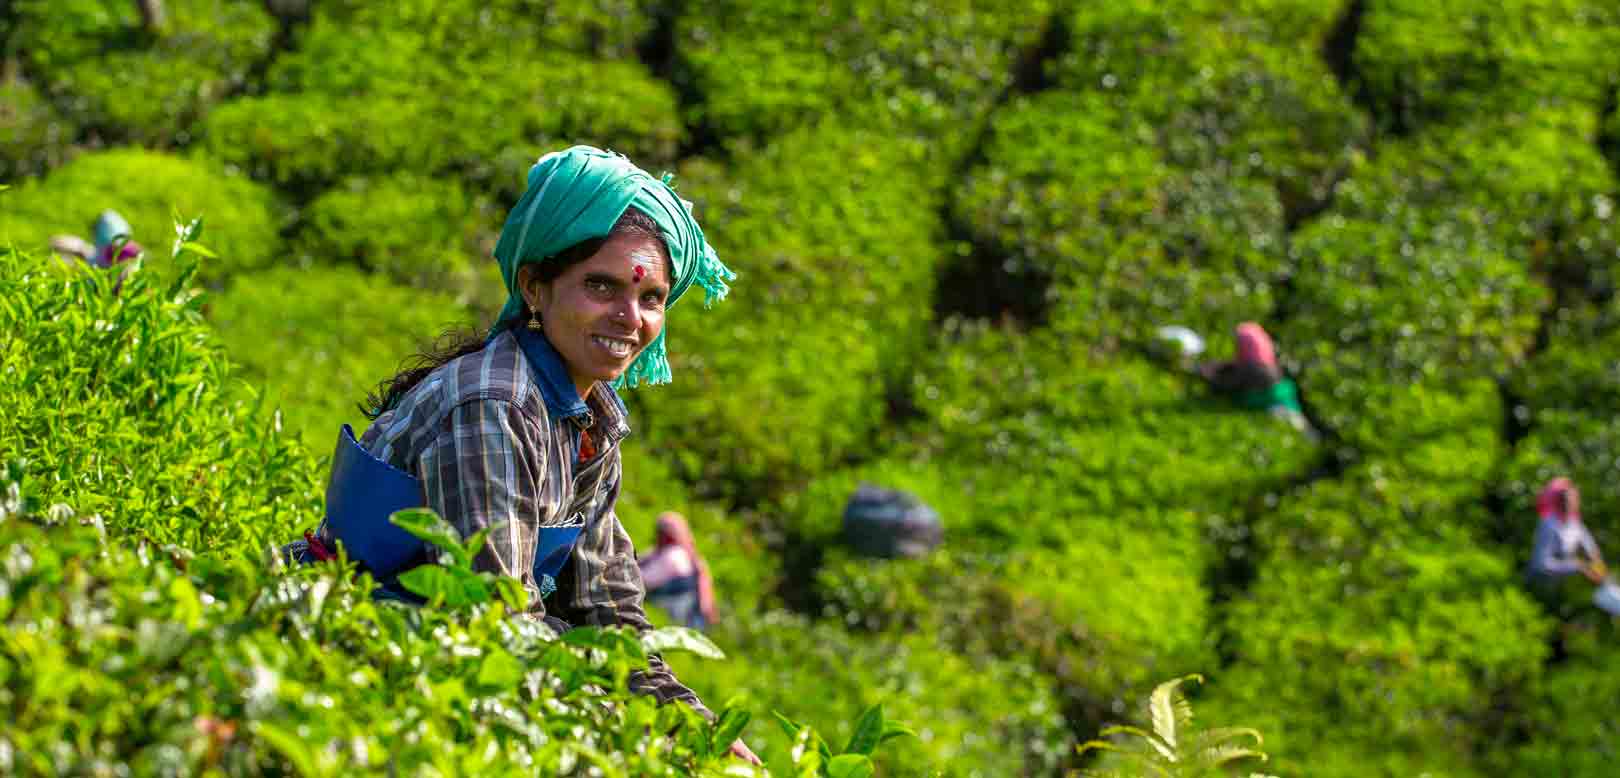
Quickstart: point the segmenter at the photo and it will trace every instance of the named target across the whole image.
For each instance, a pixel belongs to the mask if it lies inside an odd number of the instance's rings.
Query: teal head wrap
[[[525,304],[517,288],[518,269],[524,265],[549,261],[565,249],[587,240],[606,237],[627,208],[633,207],[654,219],[671,258],[672,285],[667,304],[672,307],[695,283],[706,291],[706,305],[725,297],[734,274],[721,263],[693,217],[690,203],[678,197],[666,178],[656,179],[619,154],[581,145],[542,156],[528,173],[526,191],[509,214],[493,253],[500,266],[509,297],[489,337],[519,322]],[[663,329],[616,382],[614,386],[668,383],[671,379]]]

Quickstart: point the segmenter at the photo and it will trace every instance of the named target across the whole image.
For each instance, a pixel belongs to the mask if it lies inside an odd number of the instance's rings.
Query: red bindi
[[[633,269],[633,278],[635,282],[640,282],[645,276],[647,271],[644,266],[636,265]]]

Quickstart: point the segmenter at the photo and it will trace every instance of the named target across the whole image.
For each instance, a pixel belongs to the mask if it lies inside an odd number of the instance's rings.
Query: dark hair
[[[458,358],[481,350],[486,342],[485,334],[475,329],[452,328],[441,335],[423,351],[405,359],[396,375],[379,383],[359,408],[368,419],[374,420],[395,406],[406,393],[435,370]],[[570,268],[592,257],[612,238],[629,236],[651,238],[657,241],[665,256],[666,273],[673,276],[673,267],[656,222],[649,216],[636,208],[628,208],[615,224],[607,236],[589,239],[566,248],[547,260],[534,265],[539,280],[544,283],[554,281]],[[504,327],[521,326],[533,315],[525,302],[521,316],[497,324]]]

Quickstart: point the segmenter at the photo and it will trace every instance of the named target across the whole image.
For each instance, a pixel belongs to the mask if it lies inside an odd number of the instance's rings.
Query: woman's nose
[[[639,307],[634,296],[631,295],[621,300],[614,313],[615,319],[623,321],[633,326],[633,323],[639,319]]]

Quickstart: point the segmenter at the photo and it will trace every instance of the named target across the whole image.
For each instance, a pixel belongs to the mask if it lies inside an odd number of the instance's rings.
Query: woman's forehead
[[[639,281],[648,274],[668,280],[670,276],[667,252],[661,240],[653,237],[641,235],[614,235],[585,264],[601,270],[630,273],[635,281]]]

